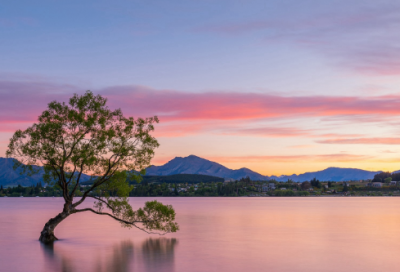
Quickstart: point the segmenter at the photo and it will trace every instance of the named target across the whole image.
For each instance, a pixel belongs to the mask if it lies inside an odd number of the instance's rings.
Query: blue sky
[[[378,102],[383,99],[390,109],[396,108],[400,82],[400,55],[400,1],[155,1],[42,1],[3,1],[0,7],[0,98],[4,102],[1,115],[5,116],[0,141],[6,143],[14,128],[31,124],[47,100],[60,99],[88,89],[110,96],[110,102],[131,114],[161,114],[160,135],[161,147],[154,161],[161,163],[173,157],[194,154],[216,160],[232,168],[245,166],[266,174],[284,174],[319,169],[330,165],[362,167],[373,170],[384,169],[397,169],[398,135],[396,110],[390,116]],[[292,98],[303,104],[301,97],[309,97],[312,103],[290,115],[273,117],[269,114],[249,114],[251,108],[256,108],[254,97],[265,99]],[[200,94],[210,98],[210,113],[218,107],[219,116],[204,112],[188,113],[188,108],[168,101],[173,100],[195,105]],[[131,100],[147,96],[143,103],[152,103],[147,94],[164,98],[154,103],[160,107],[141,111],[133,109],[130,105],[138,105]],[[13,103],[31,105],[24,121],[5,117],[19,115],[6,106]],[[325,108],[331,97],[338,97],[337,112],[320,110],[318,103]],[[347,106],[342,107],[346,97],[357,98],[356,111],[350,113]],[[240,107],[234,102],[224,103],[237,93],[250,95],[243,98]],[[178,111],[190,115],[195,119],[181,118],[172,120],[167,117]],[[317,138],[323,134],[335,134],[331,142]],[[304,162],[304,158],[315,156],[330,159]],[[348,154],[348,159],[334,161],[340,152]],[[364,111],[370,103],[383,111]],[[284,111],[291,112],[294,105],[281,104]],[[131,103],[125,104],[118,96],[127,98]],[[244,112],[242,117],[236,114],[236,109]],[[203,107],[207,107],[206,99],[202,96]],[[254,130],[263,129],[262,137]],[[163,102],[172,104],[167,110]],[[241,135],[233,135],[232,131],[240,131]],[[275,156],[289,156],[286,160]],[[223,118],[227,113],[233,118]],[[296,137],[287,137],[295,132]]]
[[[0,43],[0,49],[3,53],[0,69],[4,73],[32,74],[90,85],[94,88],[115,85],[142,85],[162,89],[178,89],[186,91],[219,90],[291,92],[310,92],[321,93],[335,90],[330,87],[335,79],[336,92],[347,92],[371,84],[377,84],[375,79],[368,80],[360,75],[348,75],[352,71],[369,65],[367,57],[363,56],[363,51],[377,54],[383,43],[385,48],[389,39],[398,47],[398,39],[395,30],[399,22],[396,17],[397,13],[391,11],[399,6],[395,1],[380,1],[378,6],[375,1],[354,1],[350,4],[343,1],[147,1],[8,1],[0,10],[0,25],[3,38]],[[386,39],[377,42],[374,37]],[[346,63],[349,57],[354,63]]]

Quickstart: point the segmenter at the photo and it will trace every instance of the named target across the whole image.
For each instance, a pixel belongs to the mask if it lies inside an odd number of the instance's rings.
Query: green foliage
[[[45,168],[43,177],[48,189],[55,192],[60,191],[65,201],[64,212],[70,214],[93,209],[85,209],[81,210],[75,209],[88,197],[95,197],[97,201],[94,207],[99,211],[106,207],[112,211],[112,217],[118,221],[130,219],[125,224],[135,224],[133,220],[139,218],[144,219],[138,215],[145,211],[153,216],[152,222],[142,223],[147,228],[172,231],[178,230],[171,223],[174,216],[171,211],[172,207],[165,206],[160,203],[147,206],[142,210],[133,211],[128,203],[127,198],[132,188],[127,179],[140,181],[154,154],[154,149],[159,146],[157,140],[149,134],[154,130],[154,123],[158,123],[158,117],[142,118],[125,117],[120,109],[111,110],[106,106],[107,99],[88,91],[83,95],[75,94],[67,103],[54,101],[48,104],[48,108],[38,117],[38,122],[25,130],[16,131],[10,141],[6,155],[17,159],[15,166],[32,174],[39,168],[34,165],[39,164]],[[91,186],[85,189],[81,188],[81,178],[83,172],[91,174]],[[75,196],[81,196],[79,200],[74,202]],[[162,220],[157,223],[153,220]]]
[[[341,191],[346,192],[348,191],[348,188],[347,183],[344,183],[343,190]]]
[[[290,190],[275,190],[275,196],[295,196],[295,195],[294,191]]]
[[[110,196],[127,197],[128,197],[133,188],[134,187],[127,182],[127,177],[128,175],[126,171],[119,171],[121,172],[116,172],[110,179],[101,185],[96,188],[96,193],[103,196],[102,192],[104,192],[104,196],[107,200]]]
[[[121,197],[117,198],[107,198],[107,206],[112,210],[112,214],[116,217],[123,227],[129,228],[134,227],[141,229],[147,232],[155,230],[165,232],[165,233],[176,232],[179,228],[178,224],[174,222],[176,214],[172,206],[170,205],[164,205],[157,201],[152,201],[146,202],[144,208],[140,208],[136,211],[134,211],[129,203],[129,199],[126,197]],[[98,212],[102,212],[103,208],[100,202],[96,202],[96,207]],[[140,224],[144,227],[139,227],[138,224]]]
[[[117,171],[124,170],[136,170],[141,171],[149,164],[154,152],[154,148],[158,147],[158,142],[149,133],[154,130],[153,122],[158,122],[157,117],[135,120],[131,117],[127,118],[123,116],[120,109],[112,111],[106,106],[106,99],[100,96],[96,96],[88,91],[83,96],[75,95],[70,99],[69,104],[56,102],[49,103],[48,109],[39,116],[39,123],[35,124],[24,131],[19,130],[15,132],[8,147],[7,156],[16,158],[21,163],[26,164],[29,172],[33,171],[32,165],[38,163],[42,164],[46,173],[44,177],[46,182],[57,181],[61,186],[65,182],[71,182],[73,178],[79,179],[81,171],[91,172],[100,184],[106,177],[111,176]]]
[[[310,189],[311,187],[311,183],[307,181],[301,183],[301,188],[304,190]]]
[[[175,174],[177,175],[161,176],[143,176],[142,179],[145,182],[152,183],[150,182],[163,183],[197,183],[204,182],[202,183],[217,182],[224,182],[224,179],[218,177],[205,175],[191,174]]]
[[[389,178],[385,178],[384,181],[386,183],[390,183],[392,181],[392,177],[387,177]]]
[[[385,179],[393,176],[392,175],[390,172],[381,172],[375,175],[373,180],[371,181],[374,182],[384,182]],[[394,174],[396,178],[397,178],[397,175]]]
[[[311,194],[307,191],[300,191],[296,193],[298,194],[296,195],[301,196],[308,196]]]
[[[322,186],[322,185],[319,180],[318,180],[315,178],[311,180],[310,183],[312,187],[321,188]]]

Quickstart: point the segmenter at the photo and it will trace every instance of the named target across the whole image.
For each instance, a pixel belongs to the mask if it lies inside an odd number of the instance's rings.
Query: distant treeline
[[[202,182],[195,185],[186,183],[149,183],[146,181],[142,181],[141,183],[133,185],[133,189],[129,194],[129,196],[241,196],[253,191],[257,192],[257,188],[246,183],[238,181],[229,183],[215,182],[204,183]],[[61,197],[63,192],[56,186],[54,187],[48,186],[44,188],[41,184],[37,184],[36,186],[26,187],[19,186],[7,188],[0,187],[0,196],[18,197],[22,196],[27,197],[32,197],[39,196],[43,197],[50,196]],[[80,187],[77,191],[77,196],[81,195],[85,188],[86,187]],[[116,192],[108,192],[111,196]],[[98,191],[93,194],[97,195]],[[106,192],[102,192],[103,195]]]
[[[214,182],[216,183],[220,182],[224,182],[223,178],[213,176],[196,174],[174,174],[176,175],[160,176],[142,176],[141,179],[141,184],[158,183],[186,183],[191,184],[206,183],[210,183]],[[129,183],[135,185],[137,184],[137,180],[129,180]],[[82,185],[90,185],[93,183],[90,181],[86,181],[88,182],[83,182]]]
[[[128,196],[149,196],[153,197],[162,196],[241,196],[261,195],[259,194],[274,196],[302,196],[327,194],[341,194],[348,193],[352,194],[371,195],[375,192],[381,195],[384,193],[391,194],[396,191],[398,187],[389,185],[387,181],[400,179],[400,174],[397,173],[393,174],[387,172],[383,172],[376,175],[374,179],[375,182],[386,182],[387,184],[381,188],[377,188],[371,187],[366,183],[330,182],[322,182],[316,179],[299,183],[288,180],[287,182],[267,181],[253,181],[247,177],[236,181],[226,182],[221,178],[205,175],[183,174],[167,176],[146,176],[138,183],[132,180],[130,183],[132,188]],[[20,185],[10,188],[4,188],[0,185],[0,196],[5,196],[18,197],[53,196],[58,197],[62,196],[61,190],[56,186],[49,186],[43,187],[40,182],[34,186],[24,187]],[[87,188],[91,183],[87,182],[81,184],[76,192],[76,196],[80,196]],[[115,192],[96,191],[92,194],[97,196],[107,194],[113,196]]]
[[[400,181],[400,173],[382,172],[375,175],[373,180],[371,181],[374,182],[385,182],[396,181]]]
[[[142,178],[142,182],[153,183],[187,183],[192,184],[199,183],[224,182],[224,179],[222,178],[217,177],[213,176],[196,174],[175,174],[177,175],[159,176],[143,176]],[[134,182],[131,183],[135,183],[135,180]]]
[[[4,188],[0,185],[0,196],[6,196],[15,197],[24,196],[28,197],[41,196],[51,196],[58,195],[57,189],[53,188],[50,187],[45,190],[41,183],[38,183],[34,186],[24,187],[20,185],[14,187]]]

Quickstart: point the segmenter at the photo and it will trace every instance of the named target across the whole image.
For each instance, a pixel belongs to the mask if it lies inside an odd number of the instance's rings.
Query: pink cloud
[[[294,146],[289,146],[289,148],[298,149],[308,148],[312,148],[316,146],[313,145],[292,145]]]
[[[317,143],[328,144],[370,144],[374,145],[378,144],[391,145],[399,145],[400,143],[400,138],[382,138],[378,137],[376,138],[359,138],[339,139],[332,139],[317,141]]]
[[[3,131],[5,124],[12,124],[17,126],[19,122],[24,128],[27,123],[31,123],[37,120],[37,118],[46,108],[48,103],[55,100],[60,101],[68,101],[69,97],[75,92],[81,92],[81,90],[73,86],[65,84],[55,84],[39,80],[34,82],[30,79],[25,81],[23,80],[17,82],[4,80],[0,78],[0,118],[1,130]]]
[[[197,122],[193,123],[189,122],[175,123],[177,122],[165,123],[161,122],[161,123],[157,125],[154,134],[155,137],[179,137],[197,134],[212,131],[217,127],[213,124],[209,124],[202,122]]]
[[[274,155],[268,156],[233,156],[225,157],[219,156],[206,158],[212,161],[216,161],[222,163],[237,163],[244,162],[248,163],[271,162],[302,162],[306,161],[319,162],[341,162],[362,161],[369,160],[373,157],[364,155],[344,154],[338,153],[340,154],[332,154],[310,155],[296,155],[278,156]]]
[[[116,87],[106,89],[101,92],[108,97],[111,104],[121,107],[126,113],[138,116],[158,115],[164,121],[191,120],[237,120],[291,118],[296,117],[321,117],[346,116],[350,119],[354,116],[377,116],[386,117],[400,114],[400,96],[362,97],[307,96],[289,97],[265,94],[253,93],[218,92],[193,93],[174,91],[160,91],[138,87]]]
[[[381,153],[386,153],[388,154],[399,153],[394,151],[388,150],[383,150],[385,151],[381,151]]]
[[[229,128],[226,132],[221,133],[227,135],[247,135],[265,137],[292,137],[305,136],[309,136],[313,135],[311,130],[305,130],[296,128],[278,127],[262,127],[260,128],[250,128],[231,130],[230,132]]]
[[[259,120],[286,120],[312,118],[342,118],[359,122],[360,118],[366,121],[375,121],[383,118],[392,119],[400,114],[400,96],[361,97],[325,96],[284,96],[256,93],[216,92],[193,93],[169,90],[156,90],[148,88],[135,86],[111,87],[95,92],[103,95],[109,99],[110,108],[122,108],[125,115],[137,117],[159,116],[161,122],[156,128],[157,137],[173,137],[212,131],[217,134],[248,135],[266,137],[308,137],[341,139],[346,138],[360,138],[361,135],[343,134],[327,134],[320,130],[315,130],[285,127],[263,127],[259,125]],[[66,101],[74,93],[85,93],[76,86],[29,81],[17,82],[5,81],[0,79],[0,131],[8,131],[24,127],[34,122],[50,101]]]

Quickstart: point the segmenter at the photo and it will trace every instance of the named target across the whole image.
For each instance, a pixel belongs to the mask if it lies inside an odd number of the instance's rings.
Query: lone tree
[[[74,95],[67,104],[54,101],[48,104],[48,108],[39,117],[37,123],[23,131],[17,130],[10,141],[6,155],[16,159],[15,168],[19,168],[31,175],[39,169],[33,165],[42,165],[44,170],[43,179],[50,186],[55,186],[61,189],[64,200],[63,211],[46,223],[41,233],[39,240],[44,243],[49,243],[57,240],[54,230],[58,224],[72,214],[83,212],[89,212],[110,217],[121,223],[123,227],[135,227],[149,233],[156,231],[163,233],[176,232],[179,228],[175,221],[175,212],[172,206],[155,201],[146,202],[144,207],[134,211],[127,200],[132,187],[127,180],[139,180],[154,155],[154,151],[159,145],[156,139],[149,134],[154,128],[153,124],[159,122],[157,117],[135,119],[131,117],[124,117],[120,109],[112,111],[106,105],[107,99],[88,91],[83,95]],[[88,198],[95,198],[94,208],[77,208]],[[90,185],[81,192],[79,188],[84,179],[88,180],[90,175]],[[112,198],[108,192],[114,192]]]

